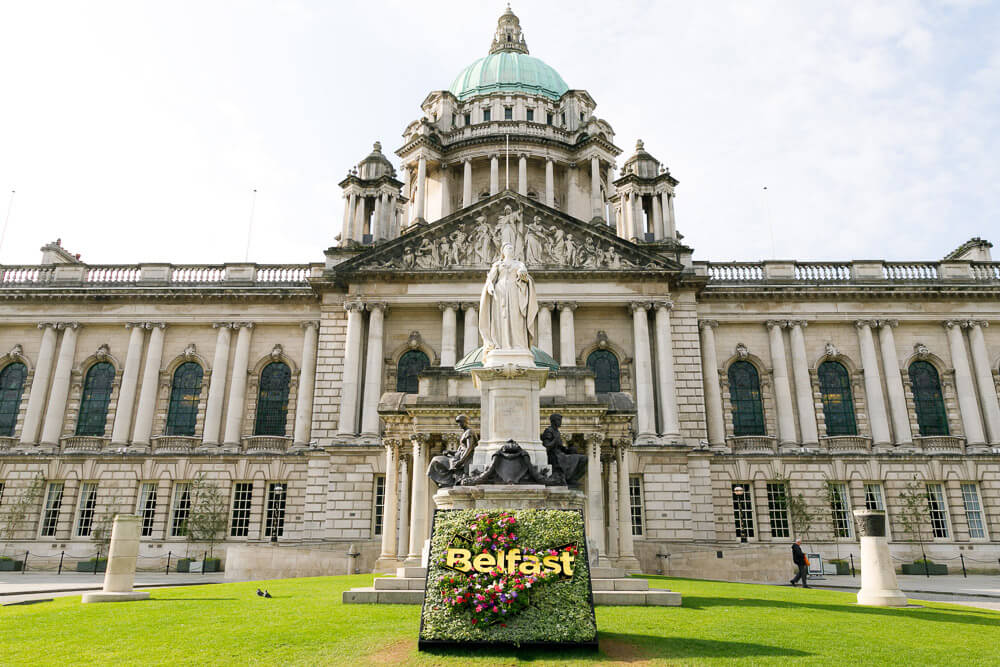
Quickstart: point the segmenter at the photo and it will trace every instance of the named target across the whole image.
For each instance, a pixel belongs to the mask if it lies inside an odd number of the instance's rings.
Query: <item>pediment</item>
[[[334,270],[338,274],[375,272],[428,273],[484,271],[499,258],[501,244],[509,241],[515,248],[515,255],[534,272],[563,272],[646,271],[679,272],[683,267],[678,263],[619,237],[607,226],[583,222],[514,192],[504,192],[466,208],[431,224],[410,229],[397,239],[376,245],[372,249],[337,266]]]

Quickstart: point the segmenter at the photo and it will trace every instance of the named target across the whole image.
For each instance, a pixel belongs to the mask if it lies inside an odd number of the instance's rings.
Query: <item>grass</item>
[[[550,653],[504,649],[484,651],[441,650],[418,654],[416,644],[420,610],[418,606],[341,605],[341,592],[347,588],[371,584],[371,574],[264,582],[274,599],[256,597],[257,582],[152,590],[152,601],[82,605],[76,595],[40,604],[0,608],[0,665],[85,664],[120,665],[235,664],[321,665],[326,664],[513,664],[529,662],[545,665],[584,664],[592,661],[650,664],[822,664],[977,665],[996,664],[1000,635],[1000,612],[925,601],[920,608],[884,609],[856,607],[852,593],[650,577],[651,585],[680,591],[685,597],[681,608],[597,607],[601,654]]]

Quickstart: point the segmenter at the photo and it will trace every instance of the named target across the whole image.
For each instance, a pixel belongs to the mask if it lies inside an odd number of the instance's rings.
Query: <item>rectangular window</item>
[[[786,538],[790,537],[787,497],[787,487],[783,482],[767,483],[768,512],[771,530],[771,538]]]
[[[752,495],[752,487],[748,484],[732,484],[732,496],[734,520],[736,535],[742,542],[755,537]]]
[[[268,487],[265,530],[265,537],[281,537],[283,533],[285,514],[287,484],[281,483],[271,483]]]
[[[830,506],[835,536],[839,538],[851,538],[853,534],[851,516],[846,484],[840,483],[831,483],[829,487],[830,502]]]
[[[932,531],[935,538],[949,538],[947,507],[942,484],[927,484],[926,488],[929,507]]]
[[[504,110],[504,120],[513,120],[513,109],[510,107],[505,107]]]
[[[976,483],[964,483],[960,485],[969,529],[969,535],[971,539],[986,539],[987,537],[980,499]]]
[[[546,124],[550,126],[553,125],[553,114],[551,113],[547,113],[546,116]]]
[[[471,117],[471,113],[465,113],[464,116],[464,126],[468,126],[472,124]]]
[[[566,124],[566,117],[565,113],[562,113],[561,116],[561,123],[564,127]]]
[[[534,121],[534,110],[532,109],[527,109],[526,112],[526,119],[529,123]]]
[[[382,535],[383,529],[384,504],[385,490],[385,475],[375,475],[374,500],[373,523],[373,535]]]
[[[865,501],[866,509],[871,510],[885,511],[884,495],[883,488],[881,483],[865,483],[864,487],[865,491]]]
[[[182,537],[187,535],[187,521],[190,515],[191,503],[191,483],[183,482],[175,484],[171,521],[170,537]]]
[[[141,517],[141,537],[151,537],[153,533],[154,524],[157,501],[157,487],[155,482],[147,482],[141,484],[138,502],[136,510],[137,514]]]
[[[483,109],[483,122],[490,122],[491,120],[491,110],[489,109]]]
[[[247,537],[249,530],[253,484],[248,482],[241,482],[234,485],[234,490],[231,519],[230,535],[233,537]]]
[[[0,481],[0,504],[2,504],[3,496],[5,485],[4,481]]]
[[[47,490],[41,530],[41,537],[50,537],[55,536],[63,496],[64,486],[64,482],[50,482]]]
[[[78,506],[76,532],[76,536],[81,537],[89,537],[92,531],[94,512],[95,514],[98,486],[96,482],[85,482],[81,485]]]
[[[639,536],[643,535],[643,509],[642,486],[642,478],[639,476],[631,476],[629,480],[629,490],[630,512],[632,535]]]

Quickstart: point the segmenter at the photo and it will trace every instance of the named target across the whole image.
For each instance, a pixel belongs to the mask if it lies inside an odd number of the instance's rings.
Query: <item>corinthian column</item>
[[[414,195],[414,222],[424,222],[425,213],[424,215],[426,192],[426,157],[420,157],[418,161],[416,189]]]
[[[527,173],[527,156],[523,154],[519,155],[518,168],[518,193],[526,197],[528,192]]]
[[[855,323],[859,338],[869,418],[873,441],[873,445],[885,445],[890,443],[890,436],[877,359],[875,351],[874,341],[871,331],[872,321],[860,320]]]
[[[344,306],[348,313],[347,331],[346,335],[338,428],[338,434],[343,435],[352,435],[356,434],[357,416],[357,405],[360,377],[362,346],[362,333],[364,304],[359,301],[345,302]]]
[[[497,154],[490,156],[490,195],[496,195],[499,191],[499,163]]]
[[[35,445],[41,423],[42,415],[51,375],[58,334],[54,323],[41,323],[37,326],[42,330],[42,338],[28,400],[20,441],[22,445]]]
[[[772,363],[774,386],[778,415],[779,444],[794,444],[796,440],[792,400],[782,330],[782,323],[777,321],[767,321],[766,325],[769,333],[770,354]]]
[[[967,445],[979,445],[984,443],[985,439],[967,354],[959,322],[948,321],[944,323],[946,329],[952,361],[955,372],[955,382],[958,399],[959,407],[964,427]]]
[[[631,517],[631,507],[629,487],[630,481],[630,465],[627,444],[623,439],[618,448],[618,512],[619,534],[619,558],[627,562],[621,564],[627,569],[633,569],[639,564],[635,559]]]
[[[652,367],[649,340],[647,311],[650,307],[650,303],[637,301],[631,303],[630,307],[633,317],[634,347],[634,359],[637,411],[637,440],[648,441],[656,436],[655,410],[653,395]]]
[[[552,159],[546,159],[545,166],[545,204],[550,207],[554,207],[554,163]]]
[[[457,340],[457,311],[459,304],[455,303],[439,303],[439,307],[442,312],[442,325],[441,358],[440,365],[443,367],[453,367],[456,362]]]
[[[603,223],[603,205],[600,187],[601,182],[600,173],[600,164],[599,157],[595,155],[591,159],[591,193],[592,219],[596,221],[598,220]]]
[[[60,345],[47,406],[40,444],[48,446],[58,446],[62,430],[76,349],[77,333],[80,326],[77,322],[58,323],[56,326],[64,331]]]
[[[898,325],[898,320],[883,320],[874,324],[878,326],[881,352],[890,412],[896,445],[912,445],[912,433],[909,418],[909,414],[892,329]]]
[[[600,558],[606,557],[605,534],[603,512],[603,492],[601,472],[601,446],[605,438],[604,433],[586,433],[585,437],[588,458],[587,477],[587,502],[588,532]]]
[[[217,337],[210,380],[203,435],[203,446],[213,446],[219,443],[223,407],[228,369],[228,363],[231,339],[232,323],[228,322],[213,323],[213,327],[218,329]]]
[[[673,306],[673,302],[669,301],[658,301],[653,304],[655,310],[657,366],[661,427],[661,432],[663,436],[676,440],[680,434],[680,428],[678,411],[670,317],[670,312]]]
[[[428,438],[426,434],[417,434],[411,439],[412,447],[413,474],[412,493],[410,506],[411,518],[409,554],[406,561],[419,563],[427,526],[427,484],[426,471],[428,462],[427,457]]]
[[[228,405],[226,413],[226,418],[224,440],[224,445],[241,447],[242,425],[245,408],[246,391],[249,369],[249,356],[251,335],[254,324],[250,322],[240,322],[233,325],[238,331],[237,341],[234,356]]]
[[[403,452],[404,443],[400,442],[398,455],[399,469],[399,512],[397,546],[397,560],[406,560],[409,552],[409,537],[410,519],[409,508],[410,492],[409,483],[410,477],[409,470],[408,455]]]
[[[311,437],[311,427],[314,399],[317,345],[319,322],[315,321],[308,321],[301,324],[304,331],[302,362],[298,384],[293,444],[301,446],[309,445]]]
[[[556,304],[550,302],[539,302],[539,307],[537,319],[538,347],[549,355],[553,356],[552,326],[551,317],[552,311]]]
[[[377,437],[380,433],[380,424],[378,412],[378,405],[381,395],[381,385],[383,365],[383,330],[384,312],[387,305],[383,302],[370,302],[365,307],[370,311],[368,344],[366,366],[365,383],[362,407],[362,419],[361,432],[366,435]]]
[[[710,445],[723,445],[725,441],[725,427],[718,369],[718,364],[714,329],[718,326],[718,322],[713,320],[704,320],[699,322],[699,327],[701,334],[701,352],[708,438]]]
[[[124,445],[128,444],[138,383],[139,366],[141,362],[144,333],[144,325],[140,323],[127,323],[126,328],[131,330],[128,347],[113,427],[111,445]]]
[[[560,311],[560,355],[559,362],[562,367],[576,366],[575,326],[574,319],[574,311],[577,307],[576,302],[562,302],[557,305]]]
[[[655,240],[659,241],[664,239],[664,226],[663,215],[660,196],[654,195],[652,198],[653,226],[654,236]]]
[[[464,314],[463,319],[464,331],[463,340],[463,357],[476,350],[479,346],[479,336],[477,303],[462,303],[462,309]]]
[[[388,439],[385,443],[386,467],[383,510],[382,531],[381,559],[396,559],[396,541],[397,537],[396,526],[399,496],[398,474],[399,452],[400,443],[396,440]]]
[[[140,446],[149,446],[152,432],[152,425],[159,388],[159,378],[163,347],[165,323],[146,323],[151,330],[143,373],[133,438],[133,444]]]
[[[463,173],[463,208],[473,205],[472,164],[471,159],[466,159],[464,162]]]
[[[792,362],[799,421],[803,444],[818,444],[818,432],[812,386],[802,328],[807,327],[807,322],[789,321]]]
[[[989,324],[985,321],[971,321],[967,323],[969,331],[969,338],[973,364],[976,376],[980,399],[982,406],[989,443],[995,445],[1000,443],[1000,404],[993,378],[989,355],[986,347],[982,329]]]

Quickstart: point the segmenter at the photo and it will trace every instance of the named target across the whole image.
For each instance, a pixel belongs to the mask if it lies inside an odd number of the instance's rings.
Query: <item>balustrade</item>
[[[914,443],[924,454],[933,455],[959,455],[963,453],[965,448],[964,438],[957,436],[914,436]]]
[[[883,275],[888,280],[915,281],[935,280],[938,279],[938,268],[937,264],[931,263],[885,263],[883,266]]]
[[[84,278],[84,282],[91,284],[133,284],[139,281],[140,275],[140,267],[136,265],[104,265],[100,266],[88,266]]]
[[[733,454],[748,455],[772,455],[777,453],[776,437],[770,436],[740,436],[738,437],[728,437],[726,440]]]
[[[843,436],[831,436],[821,437],[820,440],[830,454],[867,454],[872,452],[872,439],[866,436],[850,435]]]
[[[196,447],[200,445],[201,439],[197,437],[188,436],[164,435],[151,437],[152,453],[160,455],[168,454],[173,455],[186,455],[192,453]]]
[[[288,447],[291,442],[291,438],[279,436],[247,436],[242,439],[243,445],[244,453],[254,455],[276,455],[283,454],[287,451]]]
[[[74,454],[98,454],[105,451],[108,443],[110,442],[110,437],[84,436],[70,436],[61,438],[62,449],[62,453],[67,455]]]

